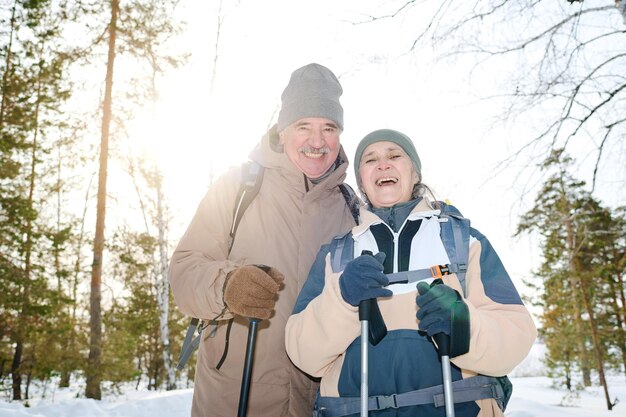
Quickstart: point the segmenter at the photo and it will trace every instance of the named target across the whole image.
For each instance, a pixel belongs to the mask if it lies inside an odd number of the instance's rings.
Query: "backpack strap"
[[[351,231],[346,233],[346,234],[334,237],[330,244],[331,266],[333,272],[339,272],[344,270],[346,264],[354,258],[354,242]]]
[[[228,249],[228,254],[231,251],[239,224],[247,208],[258,194],[263,181],[264,167],[255,161],[249,161],[242,166],[242,179],[233,211],[233,221],[229,232]],[[181,371],[193,352],[199,345],[201,334],[203,330],[206,326],[196,318],[192,318],[182,347],[177,368]],[[359,211],[360,201],[353,189],[347,183],[341,183],[339,188],[354,219],[356,224],[358,224],[359,218]],[[209,337],[215,334],[218,317],[210,321],[208,325],[214,326]],[[192,341],[192,337],[197,329],[198,334]],[[232,326],[232,319],[228,324]],[[353,251],[353,244],[350,246]],[[222,357],[222,362],[226,353]]]
[[[198,328],[199,322],[199,318],[192,318],[185,337],[179,356],[179,362],[178,360],[177,368],[179,371],[183,369],[185,364],[189,359],[191,355],[199,345],[199,338],[201,331],[199,329],[199,334],[195,339],[193,338],[194,334]]]
[[[231,226],[228,244],[228,254],[231,251],[238,226],[244,213],[259,191],[262,183],[264,171],[264,167],[255,161],[249,161],[242,166],[242,179],[233,212],[233,221]],[[197,318],[192,318],[183,343],[179,357],[177,369],[182,370],[194,351],[198,348],[202,332],[206,326],[213,326],[208,337],[213,337],[217,329],[217,319],[224,313],[223,311],[220,315],[212,320],[206,325]],[[193,335],[197,330],[198,335],[192,339]],[[228,331],[232,323],[232,318],[229,322]],[[227,351],[226,349],[222,357],[225,357]]]
[[[339,184],[339,188],[353,217],[355,224],[359,225],[359,218],[360,200],[354,191],[351,186],[346,183]]]
[[[239,224],[247,208],[258,194],[263,181],[264,167],[255,161],[249,161],[242,166],[242,181],[238,193],[233,211],[233,221],[230,230],[228,244],[228,254],[230,254]],[[208,325],[213,326],[212,330],[209,337],[213,337],[217,329],[217,320],[222,314],[205,325],[196,318],[192,319],[182,346],[177,369],[182,369],[195,349],[199,346],[201,334],[204,328]],[[360,200],[352,188],[347,183],[341,183],[339,188],[343,196],[356,224],[359,222],[359,214]],[[227,350],[224,351],[220,365],[225,357]],[[198,330],[198,334],[192,341],[192,336]],[[232,318],[229,322],[229,330],[232,323]],[[353,252],[353,245],[350,246]]]
[[[453,206],[440,202],[442,206],[440,217],[441,237],[442,241],[450,262],[447,273],[455,273],[458,278],[465,296],[467,296],[466,285],[465,279],[468,265],[470,232],[470,220],[463,217],[459,211]]]
[[[506,392],[499,378],[480,375],[452,382],[454,403],[461,403],[494,398],[503,412],[511,392]],[[445,405],[443,385],[435,386],[398,394],[372,396],[368,397],[368,411],[377,411],[392,408],[401,408],[411,406],[431,404],[438,408]],[[350,415],[357,415],[361,406],[361,397],[320,397],[316,400],[314,415],[318,417],[340,417]]]
[[[233,222],[231,226],[228,247],[228,253],[230,254],[238,226],[246,210],[259,191],[263,180],[264,167],[255,161],[250,161],[243,165],[242,172],[242,181],[234,209],[233,214]]]
[[[435,265],[430,268],[387,274],[390,283],[410,283],[428,279],[436,279],[453,273],[457,274],[463,293],[466,294],[466,287],[465,278],[468,264],[470,231],[470,221],[462,216],[460,212],[453,206],[441,202],[442,208],[439,217],[442,241],[450,262],[445,265]],[[337,272],[342,271],[350,260],[354,258],[354,241],[350,232],[334,238],[330,247],[332,271]]]
[[[351,232],[348,232],[344,234],[334,237],[330,245],[331,263],[332,271],[337,272],[342,271],[345,266],[354,256],[354,241]],[[360,215],[360,209],[361,201],[354,191],[352,187],[346,183],[341,183],[339,187],[348,208],[356,224],[359,225]]]

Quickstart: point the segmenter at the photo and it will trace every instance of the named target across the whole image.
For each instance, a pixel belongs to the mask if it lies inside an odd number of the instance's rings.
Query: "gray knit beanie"
[[[282,103],[278,118],[278,127],[279,132],[298,120],[307,117],[320,117],[332,120],[338,124],[339,128],[343,131],[343,109],[339,101],[343,90],[336,76],[327,68],[316,63],[312,63],[295,70],[292,74],[289,82],[281,95]]]
[[[392,142],[398,145],[404,150],[411,160],[416,173],[421,177],[421,162],[414,145],[411,139],[403,133],[389,129],[382,129],[371,132],[362,139],[357,147],[354,160],[354,166],[357,183],[359,187],[361,186],[360,182],[359,169],[362,155],[365,149],[371,144],[385,141]]]

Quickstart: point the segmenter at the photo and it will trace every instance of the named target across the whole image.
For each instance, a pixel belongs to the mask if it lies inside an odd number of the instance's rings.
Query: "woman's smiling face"
[[[371,144],[365,149],[359,162],[359,173],[361,185],[363,191],[374,208],[387,207],[410,200],[414,186],[420,180],[413,167],[413,163],[402,147],[393,142],[382,141]]]

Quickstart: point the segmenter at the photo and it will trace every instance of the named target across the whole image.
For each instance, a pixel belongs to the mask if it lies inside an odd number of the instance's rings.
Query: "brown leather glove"
[[[274,268],[268,267],[261,268],[253,265],[241,267],[229,273],[226,282],[224,292],[224,301],[230,311],[235,314],[246,317],[251,317],[261,319],[268,319],[273,311],[276,300],[276,295],[280,289],[281,285],[284,280],[284,275]]]

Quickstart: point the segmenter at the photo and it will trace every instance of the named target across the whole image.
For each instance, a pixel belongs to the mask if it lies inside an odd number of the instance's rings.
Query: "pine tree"
[[[590,384],[590,368],[595,367],[604,391],[608,410],[615,404],[610,400],[605,374],[609,352],[606,335],[608,329],[615,330],[607,321],[606,299],[611,296],[610,287],[602,271],[610,261],[603,255],[602,246],[615,244],[614,236],[606,232],[612,228],[612,219],[607,210],[584,189],[585,183],[576,180],[567,172],[572,160],[558,150],[544,163],[544,169],[555,169],[554,173],[543,186],[535,202],[535,206],[521,218],[517,233],[536,231],[542,236],[544,262],[535,275],[543,281],[543,290],[539,296],[544,310],[541,317],[549,355],[549,364],[553,371],[564,370],[566,386],[571,387],[572,364],[582,370],[584,385]]]
[[[158,243],[156,239],[144,232],[134,232],[125,227],[118,230],[113,239],[113,244],[108,249],[116,261],[111,272],[117,285],[121,285],[124,291],[120,291],[114,301],[114,308],[107,313],[105,324],[107,328],[105,336],[106,353],[104,357],[106,362],[105,373],[108,379],[117,382],[137,377],[138,384],[142,377],[147,377],[148,388],[154,390],[158,388],[164,373],[162,352],[163,348],[160,337],[160,319],[158,314],[157,291],[153,278],[154,254],[158,247]],[[117,370],[109,375],[109,369]],[[129,362],[135,365],[129,368]]]
[[[33,375],[39,375],[46,367],[38,368],[39,362],[35,341],[30,337],[38,327],[51,318],[53,311],[50,306],[57,305],[60,298],[50,288],[49,275],[46,269],[46,259],[49,252],[45,244],[50,220],[44,208],[50,189],[47,174],[54,173],[55,167],[47,162],[48,155],[58,137],[53,133],[61,122],[58,109],[68,98],[67,84],[62,75],[71,60],[71,53],[58,44],[64,13],[63,8],[53,7],[50,1],[29,2],[15,1],[11,5],[7,36],[2,42],[4,56],[2,72],[2,103],[0,109],[0,233],[4,284],[10,297],[3,298],[0,306],[8,323],[9,342],[14,346],[11,368],[13,399],[22,400],[23,375],[27,375],[26,391]],[[60,234],[55,238],[61,245],[66,235]]]

